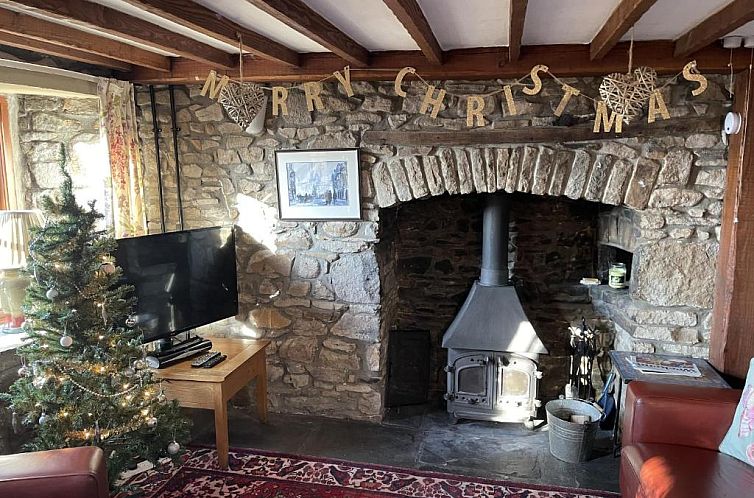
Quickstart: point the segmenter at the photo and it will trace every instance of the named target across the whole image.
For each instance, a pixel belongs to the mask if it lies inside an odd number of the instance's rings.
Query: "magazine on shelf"
[[[638,354],[638,355],[628,357],[629,363],[635,368],[643,373],[652,374],[674,375],[692,377],[701,377],[702,375],[697,366],[691,360],[682,358],[671,358]]]

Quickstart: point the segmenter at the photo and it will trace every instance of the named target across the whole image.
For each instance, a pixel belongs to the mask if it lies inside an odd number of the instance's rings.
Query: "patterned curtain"
[[[144,173],[139,151],[133,85],[129,82],[102,78],[97,85],[100,99],[102,130],[106,135],[109,152],[113,191],[113,207],[115,236],[121,238],[147,234],[147,229],[144,200]]]

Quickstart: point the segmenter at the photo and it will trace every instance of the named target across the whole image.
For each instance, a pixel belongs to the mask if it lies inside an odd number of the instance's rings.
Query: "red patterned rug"
[[[618,494],[607,492],[524,484],[374,465],[311,457],[297,456],[252,450],[232,450],[229,456],[230,470],[218,470],[214,448],[192,448],[185,457],[185,463],[179,467],[167,464],[134,476],[129,482],[142,490],[139,496],[154,498],[200,497],[205,498],[233,497],[252,498],[379,498],[394,497],[427,498],[505,497],[516,498],[618,498]]]

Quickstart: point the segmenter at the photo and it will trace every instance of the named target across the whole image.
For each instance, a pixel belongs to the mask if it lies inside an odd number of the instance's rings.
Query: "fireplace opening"
[[[507,194],[510,201],[510,218],[508,224],[507,261],[487,274],[511,285],[508,291],[518,296],[524,314],[550,355],[532,355],[506,351],[450,352],[442,347],[442,338],[474,289],[489,290],[483,285],[474,285],[483,275],[483,215],[487,193],[457,196],[442,196],[401,205],[381,212],[380,219],[387,228],[381,243],[393,262],[384,292],[388,295],[390,326],[398,330],[427,329],[430,336],[429,403],[443,407],[450,402],[476,408],[508,407],[511,420],[521,420],[529,413],[536,412],[538,405],[561,394],[568,381],[569,349],[569,326],[584,316],[589,319],[595,316],[587,288],[579,284],[581,277],[596,276],[599,261],[598,226],[601,204],[525,194]],[[455,393],[453,400],[445,400],[447,393]],[[498,383],[489,382],[493,378],[499,379]]]

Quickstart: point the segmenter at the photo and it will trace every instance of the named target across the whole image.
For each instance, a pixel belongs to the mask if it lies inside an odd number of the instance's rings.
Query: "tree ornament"
[[[46,291],[46,296],[50,301],[54,301],[59,295],[59,294],[58,290],[54,288],[51,288]]]
[[[159,403],[163,403],[167,401],[167,397],[164,392],[164,391],[161,390],[159,394],[157,396],[157,400]]]
[[[96,420],[95,422],[94,441],[95,446],[101,442],[101,433],[98,420]]]
[[[47,420],[47,414],[43,412],[40,416],[38,420],[39,425],[42,426],[46,424]]]
[[[148,427],[153,428],[157,426],[158,420],[156,417],[151,417],[147,419],[147,423],[146,421]]]
[[[146,364],[145,360],[140,359],[135,361],[134,360],[133,367],[138,370],[142,370],[146,368]]]
[[[31,373],[31,369],[25,365],[24,365],[19,368],[17,372],[19,377],[26,377],[30,375]]]
[[[18,415],[15,410],[13,410],[12,415],[12,427],[14,434],[18,434],[20,427],[18,416]]]
[[[66,348],[70,347],[73,343],[73,339],[71,336],[65,335],[61,337],[59,342],[61,346]]]
[[[101,270],[105,273],[109,275],[115,273],[116,269],[115,265],[109,262],[108,262],[101,265]]]
[[[135,369],[131,366],[128,366],[130,367],[126,367],[123,371],[122,374],[127,377],[133,377],[137,373]]]
[[[127,317],[125,321],[126,326],[130,328],[133,328],[138,322],[137,316],[132,314]]]
[[[42,375],[35,377],[32,382],[32,384],[35,388],[40,389],[46,384],[47,380],[48,380],[46,376]]]
[[[175,455],[179,452],[181,447],[179,443],[174,440],[168,444],[167,449],[168,453],[171,455]]]

